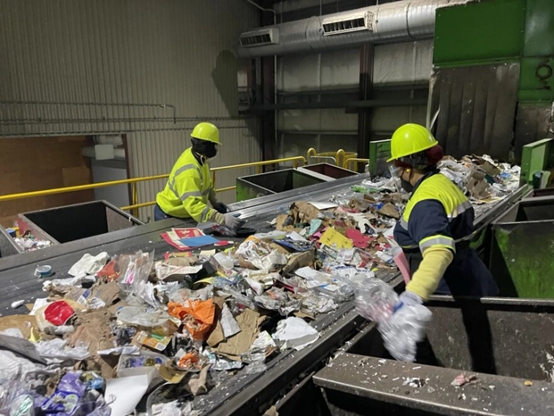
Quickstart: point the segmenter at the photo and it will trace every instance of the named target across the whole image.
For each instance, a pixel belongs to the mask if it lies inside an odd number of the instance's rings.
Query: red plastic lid
[[[61,326],[65,324],[75,313],[73,309],[67,302],[63,301],[56,301],[47,306],[45,310],[45,318],[51,323],[57,326]]]

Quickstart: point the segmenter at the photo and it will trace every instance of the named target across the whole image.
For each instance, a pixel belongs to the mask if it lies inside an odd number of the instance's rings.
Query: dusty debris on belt
[[[464,373],[463,373],[459,375],[452,381],[451,385],[455,387],[462,387],[466,385],[467,384],[474,383],[478,381],[477,375],[468,375]]]
[[[418,388],[423,387],[426,383],[427,380],[423,378],[417,377],[407,377],[403,382],[404,387],[405,386],[409,386],[414,388]]]

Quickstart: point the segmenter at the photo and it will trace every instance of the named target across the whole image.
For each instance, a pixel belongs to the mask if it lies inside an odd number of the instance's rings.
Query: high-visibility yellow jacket
[[[167,215],[180,218],[188,218],[192,217],[196,222],[205,222],[211,220],[218,212],[208,206],[209,195],[213,188],[208,162],[201,163],[194,157],[191,147],[183,152],[175,164],[171,172],[166,185],[163,191],[157,194],[156,201],[160,207]]]
[[[435,291],[443,275],[451,279],[457,279],[459,275],[467,274],[467,270],[482,270],[478,265],[466,264],[478,262],[477,256],[469,256],[465,254],[469,249],[469,241],[464,241],[473,231],[474,210],[467,198],[448,178],[441,174],[436,170],[425,175],[416,186],[400,220],[396,225],[394,232],[395,238],[409,259],[419,257],[413,254],[419,250],[422,258],[421,262],[417,261],[417,270],[411,270],[414,274],[406,289],[419,295],[424,301]],[[475,280],[488,281],[486,268],[479,276],[474,276]],[[458,279],[464,279],[469,287],[471,280],[466,275]],[[459,258],[455,260],[456,253]]]

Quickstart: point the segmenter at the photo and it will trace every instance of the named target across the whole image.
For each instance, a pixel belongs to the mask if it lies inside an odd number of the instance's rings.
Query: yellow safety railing
[[[357,171],[358,169],[358,164],[361,163],[367,164],[369,163],[369,159],[359,158],[355,157],[351,157],[345,159],[342,166],[343,168],[352,170]],[[352,164],[355,163],[355,167],[354,169],[350,169],[350,165]]]
[[[132,205],[121,207],[122,210],[131,210],[135,211],[139,208],[155,205],[155,201],[138,203],[138,194],[137,183],[147,181],[161,179],[167,179],[170,175],[168,174],[119,180],[82,185],[28,192],[4,195],[0,196],[0,202],[34,197],[45,196],[69,192],[74,192],[94,189],[111,186],[131,184],[131,199]],[[295,156],[284,158],[264,161],[252,162],[227,166],[211,168],[212,180],[215,188],[216,178],[216,174],[221,171],[243,168],[256,167],[259,174],[263,171],[261,167],[281,163],[292,162],[294,168],[298,167],[299,163],[306,164],[306,159],[302,156]],[[214,190],[217,192],[222,192],[232,190],[237,186],[230,186]]]
[[[315,148],[310,148],[307,152],[307,160],[310,161],[310,159],[329,159],[333,161],[337,166],[342,166],[348,158],[357,158],[357,152],[347,152],[341,149],[335,152],[324,152],[318,153]]]

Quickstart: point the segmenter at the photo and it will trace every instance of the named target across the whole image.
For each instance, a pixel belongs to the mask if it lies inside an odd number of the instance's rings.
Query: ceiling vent
[[[336,35],[361,31],[368,31],[373,32],[374,22],[374,13],[367,11],[364,13],[348,14],[344,13],[339,16],[323,19],[322,25],[323,27],[323,35],[326,36]]]
[[[255,47],[274,44],[279,44],[279,30],[276,28],[269,28],[265,29],[261,29],[254,31],[242,33],[240,36],[240,43],[242,47]]]

